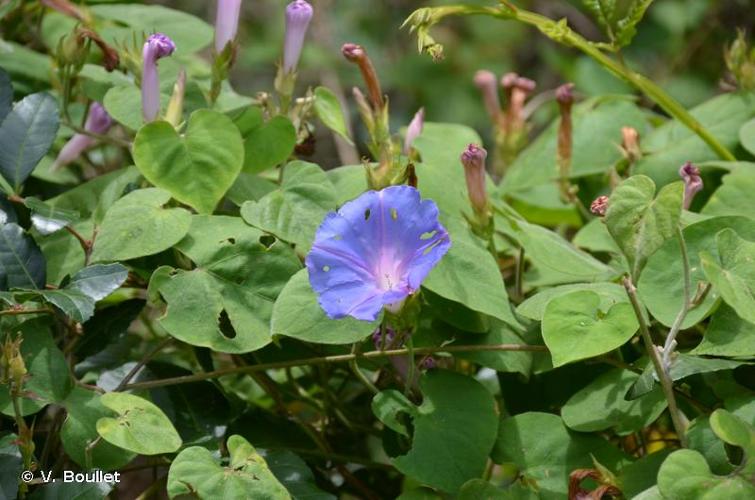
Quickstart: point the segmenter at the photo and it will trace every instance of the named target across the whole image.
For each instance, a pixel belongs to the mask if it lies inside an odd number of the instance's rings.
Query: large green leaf
[[[755,497],[755,486],[749,481],[740,475],[722,476],[717,476],[712,473],[703,455],[693,450],[678,450],[670,455],[663,463],[658,474],[658,488],[665,499],[676,500],[716,500],[724,498],[731,500],[748,500]]]
[[[251,225],[276,236],[285,241],[296,244],[298,252],[307,252],[311,246],[316,231],[328,211],[335,209],[335,190],[324,172],[317,165],[295,160],[284,167],[282,184],[280,188],[268,194],[258,202],[249,201],[242,206],[241,213],[245,221]]]
[[[99,437],[96,428],[96,424],[99,418],[108,416],[112,413],[100,402],[101,394],[95,391],[91,391],[78,386],[73,388],[62,403],[66,410],[66,418],[61,428],[60,438],[67,455],[75,462],[83,467],[87,466],[86,448]],[[122,467],[131,461],[136,454],[101,440],[91,451],[91,465],[104,470],[114,470]]]
[[[543,339],[550,350],[554,366],[557,367],[567,363],[600,355],[622,346],[633,336],[639,326],[631,305],[627,303],[616,303],[605,311],[600,309],[601,299],[597,293],[587,290],[572,292],[553,299],[547,304],[542,322]]]
[[[739,166],[723,177],[721,184],[709,199],[702,211],[702,214],[720,216],[733,216],[737,215],[751,218],[755,218],[755,200],[752,195],[755,190],[755,165],[749,164]]]
[[[19,402],[20,411],[23,416],[35,413],[48,404],[61,402],[69,393],[73,385],[69,373],[68,365],[63,354],[56,345],[51,333],[48,323],[40,319],[26,321],[16,328],[3,328],[3,333],[8,333],[14,340],[19,333],[23,339],[20,349],[29,377],[24,382],[24,395]],[[15,415],[7,384],[0,384],[0,412],[10,416]]]
[[[46,264],[44,256],[33,239],[25,233],[21,227],[13,223],[7,223],[0,226],[0,290],[6,290],[14,288],[41,289],[45,288],[46,274]]]
[[[454,372],[433,369],[420,379],[420,385],[424,398],[423,403],[411,414],[414,431],[411,450],[406,454],[391,459],[398,470],[420,482],[450,493],[456,492],[467,480],[482,476],[489,453],[494,444],[498,425],[494,398],[478,381]]]
[[[743,147],[749,151],[750,153],[755,155],[755,119],[752,119],[744,124],[739,130],[739,135],[740,141]]]
[[[171,247],[180,241],[188,232],[192,217],[188,211],[180,208],[162,208],[170,199],[170,194],[160,189],[149,188],[131,192],[113,205],[107,212],[95,244],[92,259],[95,262],[127,260],[158,253]]]
[[[677,169],[687,161],[700,162],[718,159],[716,154],[700,137],[681,122],[673,120],[659,127],[642,139],[643,150],[648,153],[636,165],[635,171],[650,177],[659,185],[664,185],[679,179]],[[740,92],[738,93],[726,93],[715,97],[691,110],[691,113],[701,124],[706,129],[718,139],[720,143],[731,150],[735,148],[739,142],[738,132],[742,125],[755,115],[755,94]]]
[[[537,490],[541,499],[548,500],[560,500],[567,496],[570,472],[579,468],[594,468],[593,458],[611,470],[617,470],[627,459],[622,452],[598,436],[568,432],[558,415],[530,412],[503,419],[500,424],[496,444],[491,455],[492,460],[499,464],[511,464],[517,467],[519,476],[528,484],[532,484]]]
[[[267,450],[263,455],[268,466],[275,476],[282,484],[295,500],[336,500],[335,496],[324,492],[317,487],[316,481],[314,475],[307,464],[295,454],[287,450]]]
[[[170,192],[175,199],[191,206],[201,213],[212,213],[221,199],[232,185],[241,170],[244,154],[244,146],[238,129],[228,117],[220,113],[206,109],[196,111],[190,116],[185,134],[182,138],[168,122],[158,121],[142,126],[134,141],[133,153],[136,166],[151,183]]]
[[[351,143],[349,135],[345,116],[340,103],[337,97],[330,89],[321,86],[316,88],[314,93],[315,99],[314,107],[318,117],[329,129],[337,133]]]
[[[328,344],[349,344],[363,340],[378,327],[380,321],[372,322],[360,321],[350,317],[337,320],[329,319],[318,302],[317,297],[310,285],[307,269],[302,269],[290,279],[278,297],[273,308],[270,328],[273,335],[282,335],[313,343]]]
[[[431,272],[423,283],[423,287],[444,298],[461,304],[470,309],[490,315],[518,328],[519,324],[514,317],[508,301],[506,289],[495,261],[489,252],[472,242],[462,238],[452,239],[451,249]]]
[[[109,89],[103,97],[103,105],[112,119],[124,126],[133,131],[138,131],[144,124],[142,109],[142,98],[140,89],[132,84],[115,85]],[[171,96],[167,93],[160,93],[161,110],[166,110]]]
[[[125,393],[110,392],[101,396],[100,403],[118,415],[114,417],[101,417],[96,424],[97,433],[106,441],[125,450],[144,455],[153,455],[176,452],[183,442],[171,422],[160,409],[152,403],[140,397]]]
[[[655,183],[648,177],[638,175],[631,177],[620,184],[611,195],[605,219],[609,231],[629,262],[632,279],[636,281],[648,258],[667,241],[676,235],[682,208],[683,184],[679,182],[663,187],[655,198]]]
[[[661,388],[657,385],[651,392],[631,401],[625,400],[624,395],[640,376],[628,370],[617,368],[602,375],[573,395],[561,409],[561,414],[565,424],[570,428],[577,431],[588,432],[600,431],[612,428],[619,434],[623,435],[638,431],[649,425],[657,419],[667,405]]]
[[[663,324],[670,327],[673,323],[681,307],[683,300],[683,266],[680,247],[676,238],[666,242],[648,261],[647,265],[640,278],[638,285],[638,293],[644,304],[655,318]],[[705,252],[715,257],[719,254],[715,234],[729,227],[746,239],[755,240],[755,226],[750,219],[743,217],[717,217],[689,225],[683,231],[689,259],[691,288],[693,292],[700,286],[709,282],[700,263],[699,253]],[[689,311],[681,328],[688,328],[705,318],[719,302],[720,295],[717,289],[713,288],[702,303]]]
[[[46,93],[37,93],[26,97],[15,105],[13,109],[5,118],[0,125],[0,173],[17,191],[48,151],[56,136],[59,125],[58,109],[56,100],[50,95]]]
[[[224,467],[207,448],[191,447],[184,450],[177,456],[171,465],[168,476],[167,487],[168,495],[172,498],[193,493],[200,498],[269,499],[288,499],[292,497],[271,471],[265,460],[248,441],[238,435],[233,435],[228,438],[227,446],[229,454],[229,463]]]
[[[18,479],[23,469],[23,460],[16,441],[19,437],[14,434],[7,434],[0,438],[0,498],[7,499],[16,498],[18,490],[19,481]]]
[[[525,256],[533,262],[536,270],[553,274],[559,283],[570,283],[587,281],[591,282],[607,280],[616,276],[616,271],[585,252],[579,250],[558,234],[543,227],[518,220],[511,219],[509,223],[516,236],[525,250]]]
[[[287,117],[279,115],[265,123],[261,123],[244,135],[244,146],[245,152],[243,164],[244,171],[248,173],[258,173],[274,167],[288,160],[292,154],[296,145],[297,139],[296,129]]]
[[[302,266],[291,249],[280,242],[268,243],[261,231],[246,225],[239,217],[195,216],[187,237],[176,246],[198,265],[193,271],[179,270],[172,272],[157,288],[169,306],[160,323],[174,337],[193,345],[209,347],[217,351],[237,353],[254,351],[271,342],[270,321],[274,302],[286,283]]]
[[[89,320],[93,315],[96,302],[105,298],[121,286],[128,276],[128,270],[120,264],[111,264],[107,265],[95,265],[84,268],[74,275],[65,287],[54,290],[45,290],[40,293],[44,299],[53,304],[78,323],[83,323]]]
[[[520,304],[516,310],[518,314],[537,321],[542,321],[547,304],[553,299],[574,291],[583,290],[588,290],[597,293],[600,297],[601,301],[599,306],[601,310],[606,310],[614,304],[622,302],[630,302],[623,286],[614,283],[602,282],[597,283],[585,283],[565,285],[545,289],[530,297]]]
[[[701,253],[700,257],[703,269],[712,286],[717,289],[724,301],[735,310],[738,315],[745,320],[755,324],[755,242],[744,240],[733,229],[724,229],[715,236],[718,248],[718,259],[707,253]]]
[[[713,315],[705,332],[702,342],[690,353],[697,355],[727,356],[755,358],[755,325],[739,317],[733,309],[726,304],[722,304]]]

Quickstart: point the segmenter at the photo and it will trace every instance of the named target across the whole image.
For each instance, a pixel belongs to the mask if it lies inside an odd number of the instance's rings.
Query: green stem
[[[190,375],[130,384],[126,385],[123,390],[147,389],[194,382],[217,378],[230,375],[251,373],[276,369],[309,365],[340,363],[347,363],[361,358],[372,359],[387,357],[404,356],[408,354],[409,349],[394,349],[392,350],[381,350],[347,354],[326,356],[263,364],[233,367]],[[413,350],[415,355],[442,353],[469,352],[501,352],[508,351],[541,352],[547,351],[546,346],[519,344],[494,344],[490,345],[469,345],[426,347],[418,347]]]
[[[690,267],[688,253],[685,241],[681,229],[677,228],[677,236],[679,243],[683,266],[683,284],[684,288],[683,297],[683,303],[681,308],[673,323],[664,343],[662,360],[664,368],[668,373],[670,370],[671,356],[677,344],[675,340],[692,305],[691,288]]]
[[[676,433],[683,448],[687,446],[685,418],[681,412],[677,404],[674,392],[673,383],[663,366],[663,363],[657,349],[653,342],[636,293],[636,288],[629,277],[625,277],[623,283],[637,318],[641,335],[646,348],[647,353],[652,362],[668,404],[669,413]]]

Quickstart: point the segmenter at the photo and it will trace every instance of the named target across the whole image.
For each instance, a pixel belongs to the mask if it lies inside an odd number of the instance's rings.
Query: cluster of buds
[[[506,107],[502,107],[499,94],[497,77],[491,71],[481,70],[475,74],[474,82],[480,91],[486,111],[495,129],[496,155],[494,162],[494,175],[499,178],[503,176],[506,168],[515,158],[526,142],[527,132],[527,124],[525,106],[527,99],[535,89],[536,85],[534,81],[520,76],[515,73],[507,73],[501,78],[500,83],[504,90]]]
[[[20,336],[14,340],[7,336],[2,347],[2,356],[0,359],[0,382],[9,385],[12,391],[18,394],[22,387],[27,374],[27,369],[21,353],[21,349],[22,337]]]
[[[732,89],[737,87],[743,90],[751,90],[755,89],[755,47],[751,47],[744,32],[739,30],[737,38],[725,52],[725,61],[728,69],[735,82]]]

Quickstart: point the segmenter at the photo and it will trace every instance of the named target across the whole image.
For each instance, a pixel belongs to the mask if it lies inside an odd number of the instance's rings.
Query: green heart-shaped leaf
[[[551,352],[554,368],[567,363],[600,355],[619,347],[631,338],[639,327],[631,305],[627,303],[616,303],[605,313],[599,309],[601,297],[593,291],[575,291],[551,300],[546,307],[542,322],[543,339]]]
[[[118,447],[144,455],[153,455],[176,452],[183,442],[171,422],[158,406],[140,397],[124,393],[111,392],[103,395],[100,400],[103,405],[117,413],[117,417],[103,417],[98,420],[96,426],[98,434],[106,441]]]
[[[732,307],[740,317],[755,324],[755,243],[742,239],[733,229],[724,229],[716,235],[716,238],[720,260],[705,252],[701,252],[700,256],[704,272],[711,283],[728,305]]]
[[[174,198],[191,206],[201,213],[212,213],[218,203],[232,185],[241,170],[244,156],[244,146],[238,129],[228,117],[218,112],[207,110],[197,110],[189,117],[187,131],[182,138],[168,122],[158,121],[143,126],[135,137],[133,154],[136,166],[151,183],[170,192]]]

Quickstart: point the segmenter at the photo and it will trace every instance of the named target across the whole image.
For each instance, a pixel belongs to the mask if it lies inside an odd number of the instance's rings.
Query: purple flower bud
[[[493,122],[497,124],[499,122],[501,113],[501,106],[497,86],[496,77],[492,72],[485,70],[481,70],[476,72],[474,79],[475,84],[481,92],[486,110]]]
[[[485,163],[487,156],[487,151],[479,145],[473,144],[469,144],[465,151],[461,154],[461,161],[464,167],[467,186],[469,197],[473,208],[476,214],[486,214],[488,207],[488,202],[486,188]]]
[[[424,358],[421,363],[420,368],[424,370],[431,370],[437,367],[437,363],[436,359],[432,356],[427,356],[429,357]]]
[[[284,45],[283,66],[284,73],[290,73],[296,70],[299,60],[308,26],[313,16],[313,8],[306,0],[295,0],[288,5],[286,9],[286,29]]]
[[[175,51],[176,47],[173,41],[166,35],[159,33],[155,33],[148,38],[143,47],[143,66],[141,86],[142,88],[142,105],[143,117],[145,122],[150,122],[155,120],[159,114],[160,110],[160,96],[159,79],[157,67],[157,61],[163,57],[169,56]]]
[[[55,170],[65,166],[77,159],[84,151],[92,147],[97,143],[97,139],[91,136],[85,134],[77,133],[64,145],[54,163],[52,169]],[[94,102],[90,107],[85,124],[85,130],[96,134],[106,134],[114,122],[101,104]]]
[[[241,4],[241,0],[218,0],[217,5],[215,28],[215,47],[216,53],[220,54],[225,48],[227,44],[232,42],[236,37],[238,27]]]
[[[558,103],[562,105],[571,105],[574,100],[574,83],[567,83],[558,87],[555,92],[555,96]]]
[[[604,195],[600,196],[593,201],[590,207],[591,213],[597,216],[604,217],[608,208],[609,197]]]
[[[403,154],[405,155],[409,155],[414,140],[421,135],[424,127],[424,114],[425,116],[424,108],[420,108],[414,116],[407,129],[404,143]]]
[[[503,75],[501,79],[501,84],[504,89],[509,90],[515,86],[518,79],[519,79],[519,75],[513,72],[510,72]]]
[[[396,335],[396,331],[392,328],[388,327],[385,328],[385,334],[383,337],[380,326],[373,333],[372,338],[375,348],[379,350],[395,348],[396,346],[393,345]]]
[[[690,162],[686,162],[680,169],[679,174],[685,185],[684,198],[684,208],[688,210],[696,194],[704,188],[699,169]]]

